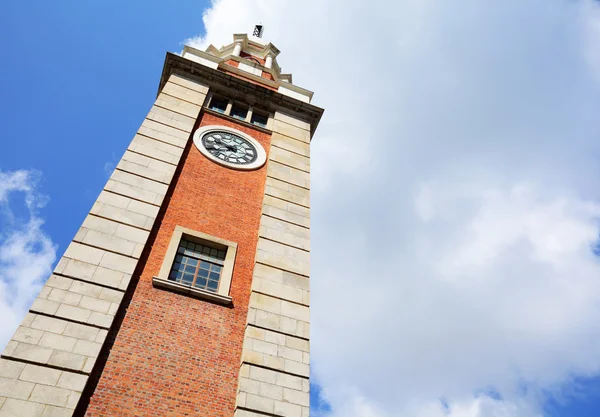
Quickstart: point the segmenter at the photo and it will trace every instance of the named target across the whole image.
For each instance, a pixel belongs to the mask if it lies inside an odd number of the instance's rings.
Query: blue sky
[[[600,351],[597,347],[598,266],[583,248],[598,229],[597,162],[600,61],[599,10],[592,1],[519,1],[447,4],[400,2],[390,11],[385,3],[308,2],[226,1],[212,3],[197,1],[7,2],[0,17],[2,141],[0,168],[10,186],[0,185],[0,243],[9,241],[12,232],[34,231],[25,255],[39,258],[28,288],[8,281],[9,262],[0,258],[0,293],[14,318],[3,323],[2,336],[17,322],[48,264],[63,252],[153,102],[166,51],[179,52],[185,40],[200,45],[228,42],[232,33],[249,31],[259,20],[266,25],[265,36],[282,50],[280,62],[299,85],[315,91],[315,103],[327,109],[313,145],[313,374],[322,386],[313,388],[311,402],[316,416],[446,416],[455,417],[530,416],[598,416],[600,411]],[[386,295],[376,303],[364,299],[363,276],[376,276]],[[343,266],[378,247],[365,266]],[[369,154],[362,144],[381,141],[374,149],[387,149],[386,154]],[[501,396],[477,397],[489,385]],[[358,104],[368,124],[352,117]],[[407,294],[407,299],[388,299],[389,294]],[[440,397],[451,404],[439,413]],[[28,174],[19,178],[8,175],[20,171]],[[443,265],[443,274],[430,266]],[[335,162],[342,153],[345,164]],[[423,247],[429,255],[421,261]]]
[[[71,239],[106,180],[105,164],[118,161],[154,101],[166,52],[180,50],[184,39],[202,30],[201,13],[208,3],[193,1],[179,3],[178,7],[166,7],[164,2],[123,3],[118,1],[90,2],[68,1],[53,3],[38,2],[8,2],[2,15],[2,48],[6,65],[2,70],[3,78],[2,95],[5,99],[2,114],[2,124],[5,129],[1,162],[3,170],[36,169],[44,174],[39,190],[48,195],[52,202],[45,207],[46,230],[62,251]]]

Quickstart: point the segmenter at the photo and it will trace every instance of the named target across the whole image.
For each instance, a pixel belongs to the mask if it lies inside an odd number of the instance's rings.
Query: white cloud
[[[110,161],[106,161],[103,166],[103,171],[106,178],[109,178],[112,174],[115,169],[117,164],[118,164],[118,160],[115,154],[113,153]]]
[[[41,288],[46,278],[50,275],[52,266],[56,258],[56,246],[42,229],[43,223],[38,212],[47,202],[46,197],[39,193],[37,186],[40,174],[34,171],[20,170],[9,172],[0,172],[0,315],[2,322],[0,329],[0,348],[3,348],[10,338],[28,309],[31,302]]]
[[[103,166],[103,171],[104,173],[107,178],[111,176],[116,166],[117,165],[113,162],[105,162]]]
[[[373,416],[530,417],[544,415],[544,396],[563,393],[575,377],[600,374],[600,264],[590,249],[597,240],[600,214],[598,116],[600,100],[600,5],[590,0],[508,0],[503,2],[406,0],[396,2],[219,0],[203,15],[207,36],[190,40],[197,47],[230,43],[232,33],[249,32],[256,22],[265,24],[265,36],[281,49],[280,63],[298,85],[315,91],[315,103],[327,109],[312,144],[312,346],[313,370],[336,417]]]

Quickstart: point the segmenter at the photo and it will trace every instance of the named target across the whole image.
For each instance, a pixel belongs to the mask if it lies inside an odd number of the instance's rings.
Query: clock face
[[[238,170],[247,171],[258,169],[262,167],[266,162],[266,152],[262,145],[254,138],[246,133],[240,131],[227,126],[217,125],[200,126],[194,133],[193,137],[193,141],[198,150],[206,157],[214,162],[229,168]]]
[[[201,142],[203,147],[213,156],[224,162],[241,166],[248,165],[255,163],[259,154],[257,149],[251,142],[244,138],[231,132],[221,131],[209,131],[202,136]]]

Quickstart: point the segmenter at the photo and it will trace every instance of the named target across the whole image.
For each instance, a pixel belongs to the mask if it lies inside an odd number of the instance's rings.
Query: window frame
[[[237,243],[220,238],[180,226],[176,226],[172,235],[159,272],[157,276],[153,277],[153,286],[169,289],[184,294],[205,299],[222,304],[228,305],[232,303],[232,299],[229,294],[237,249]],[[217,291],[213,292],[179,283],[168,279],[182,238],[189,240],[221,250],[225,250],[226,254],[219,281],[219,286]]]
[[[228,99],[224,97],[217,95],[212,95],[209,102],[207,107],[212,111],[222,114],[228,114],[230,110],[231,106],[231,100]],[[214,108],[213,109],[214,101],[220,102],[224,104],[225,104],[225,107],[222,111]]]
[[[203,106],[207,110],[216,114],[228,117],[237,122],[241,122],[246,123],[251,126],[258,129],[263,129],[268,131],[272,131],[272,126],[274,115],[272,112],[261,109],[259,109],[255,112],[267,119],[266,125],[263,126],[252,122],[252,117],[255,111],[254,106],[246,103],[237,99],[235,100],[228,98],[221,94],[209,91],[207,98]],[[226,110],[222,112],[211,108],[212,104],[213,98],[219,101],[223,101],[227,102]],[[240,118],[232,115],[232,107],[247,108],[247,114],[245,119]]]
[[[269,123],[269,114],[266,112],[259,109],[252,108],[252,111],[249,118],[249,123],[253,125],[253,126],[257,126],[261,128],[267,128],[267,127]],[[253,119],[255,116],[264,117],[265,119],[265,124],[259,124],[254,122]]]
[[[252,110],[251,110],[250,106],[241,104],[242,103],[236,102],[232,102],[231,110],[230,111],[228,115],[237,120],[246,121],[248,120],[248,117]],[[244,118],[234,115],[234,110],[236,110],[237,109],[245,111],[245,115]]]
[[[189,285],[194,288],[198,288],[217,293],[222,282],[221,278],[227,249],[218,249],[211,245],[202,244],[196,240],[192,240],[183,234],[178,247],[178,252],[176,255],[168,277],[169,281],[173,281],[188,285],[187,281],[183,279],[186,276],[192,276],[192,280]],[[200,245],[203,252],[197,252],[196,249],[190,250],[188,244]],[[220,252],[223,259],[213,256],[212,251],[218,252],[217,257]],[[199,286],[199,281],[205,280],[204,288]],[[180,280],[171,276],[175,273],[176,277],[181,272]],[[174,269],[177,264],[184,269]],[[206,271],[206,277],[202,276],[201,271]],[[211,287],[210,282],[216,283],[216,287]],[[193,272],[189,271],[188,267],[193,268]],[[209,250],[208,254],[204,253],[204,250]],[[216,279],[213,277],[216,273]],[[182,259],[178,260],[179,256]]]

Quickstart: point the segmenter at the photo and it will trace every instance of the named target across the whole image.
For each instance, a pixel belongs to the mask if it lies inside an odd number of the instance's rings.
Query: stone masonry
[[[309,166],[310,126],[306,123],[276,111],[267,170],[267,179],[259,232],[259,236],[241,364],[235,417],[258,417],[268,415],[287,417],[309,417],[309,346],[310,330],[309,326],[310,224],[310,189]]]
[[[208,91],[207,87],[182,75],[172,74],[78,232],[32,306],[29,313],[5,348],[0,361],[0,417],[63,417],[71,416],[91,372],[145,245],[179,161]]]

